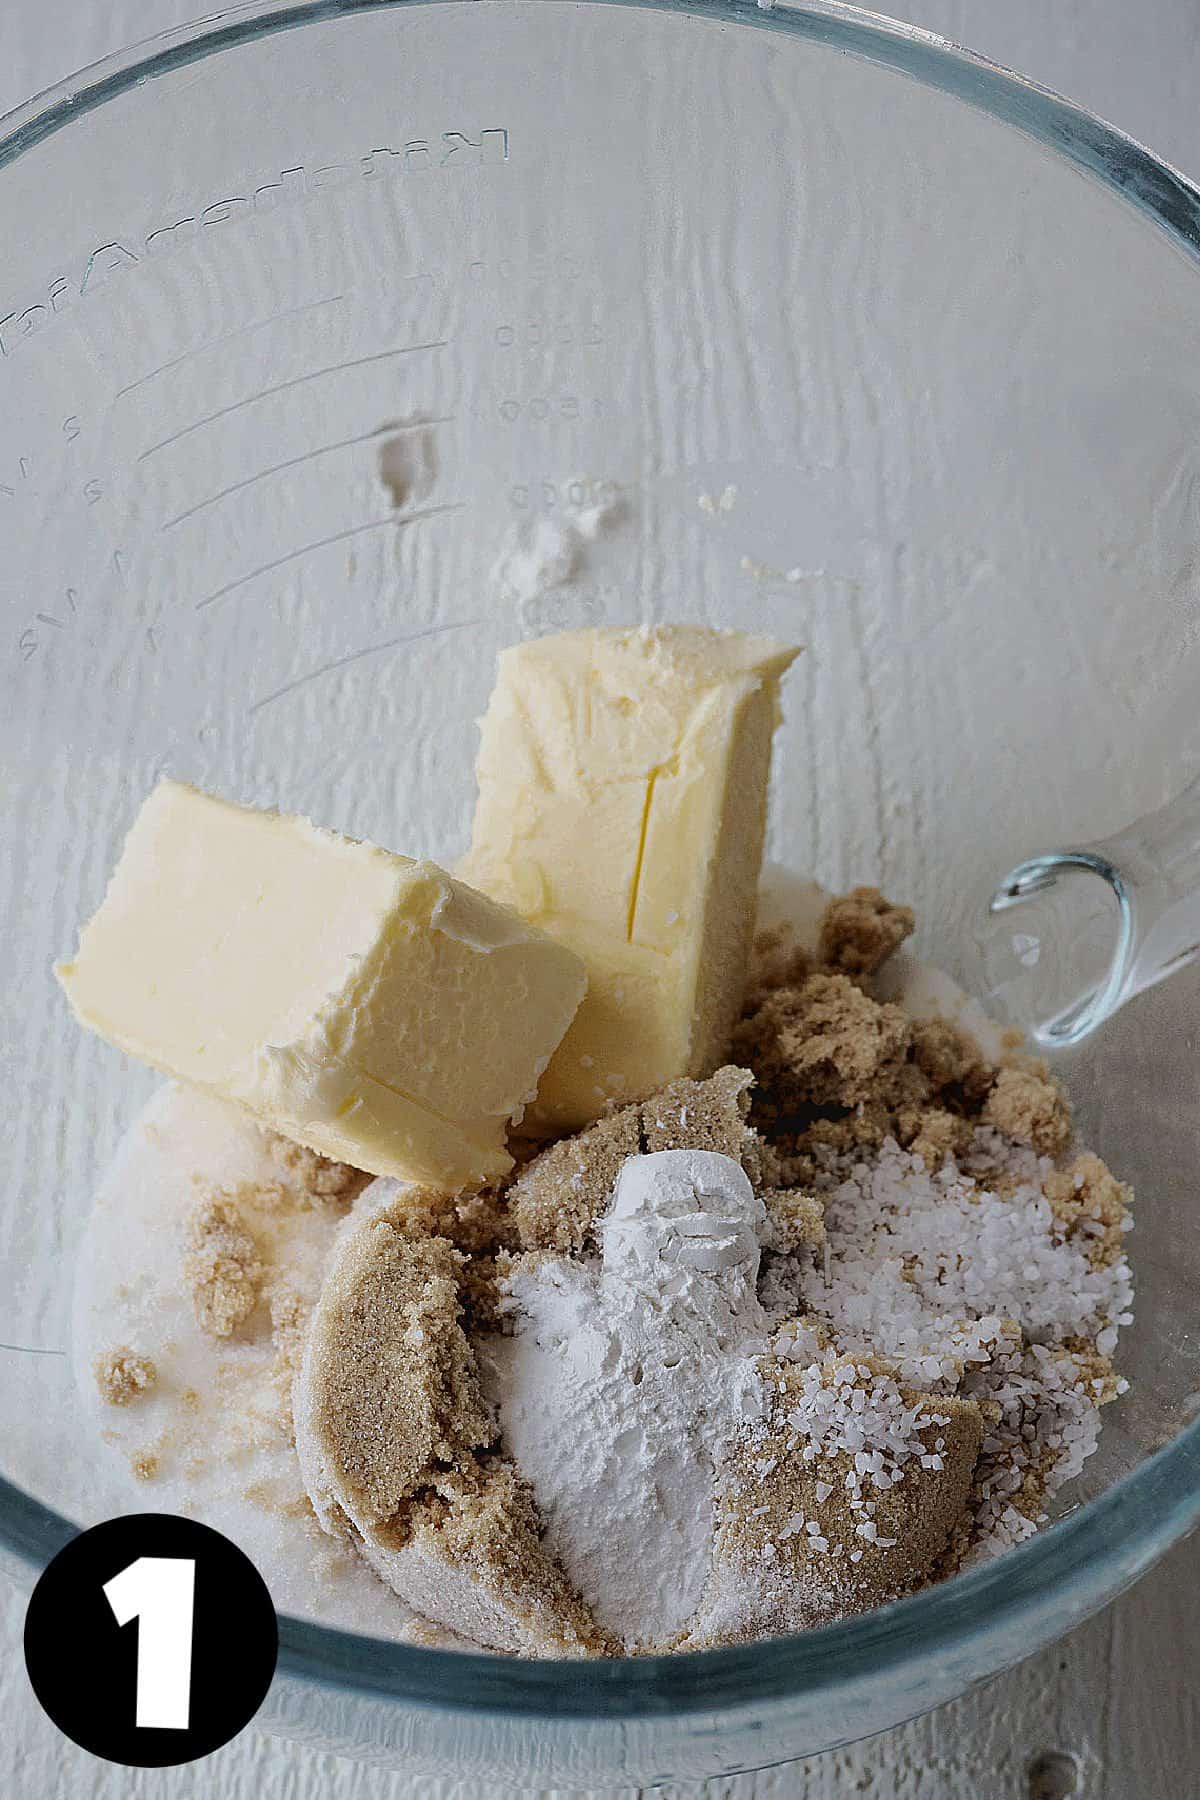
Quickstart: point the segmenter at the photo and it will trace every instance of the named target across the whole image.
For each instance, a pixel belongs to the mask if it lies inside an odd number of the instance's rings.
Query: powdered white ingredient
[[[492,578],[502,599],[526,603],[571,582],[583,573],[588,545],[596,541],[601,533],[619,521],[622,502],[614,496],[560,517],[543,514],[514,523],[505,539],[492,570]]]
[[[766,1322],[755,1292],[765,1211],[739,1164],[718,1153],[680,1149],[631,1158],[620,1173],[611,1210],[601,1229],[602,1257],[586,1263],[556,1257],[520,1266],[507,1283],[515,1335],[488,1339],[480,1357],[486,1386],[499,1407],[504,1440],[532,1485],[547,1522],[549,1541],[601,1624],[632,1648],[666,1645],[690,1623],[700,1601],[711,1558],[714,1473],[735,1430],[762,1412],[763,1394],[755,1359],[764,1352]]]

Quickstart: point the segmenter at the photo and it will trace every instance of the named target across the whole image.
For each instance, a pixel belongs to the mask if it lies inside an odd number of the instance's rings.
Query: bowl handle
[[[1064,1049],[1078,1044],[1131,998],[1184,967],[1200,955],[1200,782],[1199,778],[1171,802],[1106,840],[1077,848],[1046,851],[1019,862],[973,909],[966,946],[979,992],[1044,1050]]]

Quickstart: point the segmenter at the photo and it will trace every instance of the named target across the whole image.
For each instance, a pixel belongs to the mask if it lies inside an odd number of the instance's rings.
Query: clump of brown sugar
[[[1132,1202],[1132,1190],[1114,1176],[1102,1159],[1089,1151],[1076,1157],[1067,1169],[1052,1171],[1043,1181],[1042,1190],[1056,1218],[1069,1238],[1078,1236],[1085,1241],[1087,1254],[1094,1267],[1108,1267],[1122,1254],[1127,1215]]]
[[[767,1213],[767,1229],[763,1248],[792,1255],[805,1250],[819,1250],[825,1241],[824,1205],[819,1197],[797,1188],[765,1188],[760,1195]]]
[[[624,1161],[642,1151],[640,1109],[631,1107],[605,1118],[575,1136],[551,1145],[524,1168],[508,1194],[520,1245],[525,1249],[549,1249],[568,1254],[580,1252],[592,1239],[594,1225],[604,1211]]]
[[[606,1648],[585,1606],[542,1541],[542,1527],[528,1486],[497,1448],[497,1421],[482,1392],[473,1348],[465,1331],[461,1281],[467,1258],[447,1238],[412,1235],[400,1193],[395,1220],[383,1208],[364,1222],[343,1245],[328,1273],[310,1330],[297,1395],[296,1427],[310,1493],[327,1530],[352,1521],[375,1565],[411,1603],[436,1620],[448,1580],[459,1611],[465,1602],[458,1571],[473,1579],[466,1601],[481,1639],[504,1648],[536,1647],[568,1654]]]
[[[274,1353],[270,1374],[275,1394],[276,1423],[281,1434],[294,1441],[294,1427],[291,1396],[295,1378],[302,1364],[308,1324],[311,1310],[292,1283],[278,1276],[266,1291]]]
[[[873,975],[915,929],[915,915],[911,907],[890,903],[876,887],[863,886],[830,901],[823,914],[819,939],[819,959],[829,969],[857,978]]]
[[[982,1109],[981,1120],[1017,1143],[1029,1145],[1041,1155],[1054,1157],[1062,1154],[1071,1142],[1072,1126],[1068,1105],[1062,1091],[1049,1079],[1043,1064],[1040,1071],[1022,1066],[1006,1066],[999,1070]]]
[[[266,1271],[257,1243],[246,1227],[238,1199],[228,1190],[216,1190],[199,1201],[190,1223],[188,1253],[184,1262],[184,1279],[200,1329],[217,1338],[230,1337],[250,1318],[258,1303]]]
[[[802,1365],[768,1358],[760,1365],[770,1402],[766,1422],[748,1428],[726,1462],[718,1496],[712,1572],[689,1647],[801,1630],[884,1603],[918,1586],[945,1552],[967,1507],[984,1429],[982,1410],[973,1401],[919,1392],[899,1382],[893,1369],[878,1359],[850,1358],[827,1352],[819,1362]],[[885,1452],[871,1446],[874,1439],[897,1447]]]
[[[897,1141],[912,1154],[920,1156],[930,1171],[934,1172],[945,1164],[948,1159],[961,1157],[970,1147],[973,1132],[971,1121],[938,1106],[902,1110],[896,1117]]]
[[[347,1164],[331,1160],[281,1134],[271,1132],[267,1134],[268,1154],[293,1186],[311,1198],[347,1206],[373,1179],[370,1175]]]
[[[800,950],[786,951],[786,930],[758,958],[746,1009],[733,1037],[733,1052],[755,1078],[751,1117],[778,1185],[795,1189],[812,1188],[830,1156],[875,1153],[889,1137],[922,1159],[931,1173],[969,1152],[977,1126],[991,1126],[1012,1141],[1056,1159],[1069,1147],[1072,1130],[1068,1104],[1042,1063],[1012,1051],[1000,1066],[988,1061],[968,1032],[944,1018],[909,1019],[901,1007],[875,998],[870,979],[911,931],[912,910],[889,903],[876,889],[858,889],[827,904],[818,933],[822,966],[812,970]]]
[[[734,1053],[751,1067],[778,1110],[790,1114],[805,1106],[850,1107],[892,1096],[911,1043],[911,1026],[900,1007],[875,1002],[844,974],[819,973],[808,976],[798,987],[778,989],[767,995],[754,1013],[739,1024],[734,1033]]]
[[[523,1168],[507,1195],[519,1248],[576,1254],[595,1244],[595,1227],[607,1207],[622,1166],[629,1157],[676,1148],[716,1151],[740,1162],[763,1199],[780,1249],[821,1242],[821,1202],[811,1195],[793,1193],[776,1180],[776,1163],[747,1117],[753,1078],[749,1071],[729,1064],[705,1080],[681,1079],[545,1150]]]
[[[398,1547],[409,1565],[426,1566],[428,1587],[418,1586],[412,1591],[424,1612],[438,1614],[437,1588],[453,1572],[458,1597],[453,1628],[485,1646],[515,1653],[573,1657],[612,1654],[616,1648],[600,1631],[557,1560],[545,1549],[543,1523],[531,1488],[510,1458],[496,1454],[481,1457],[471,1468],[444,1472],[398,1516],[392,1527]]]
[[[100,1355],[93,1362],[93,1372],[99,1392],[104,1403],[123,1407],[143,1397],[154,1389],[158,1380],[158,1370],[153,1359],[122,1344]]]
[[[384,1217],[376,1217],[357,1232],[327,1277],[310,1341],[312,1403],[323,1424],[324,1448],[339,1470],[339,1489],[356,1515],[381,1523],[430,1480],[434,1468],[470,1461],[476,1451],[494,1442],[494,1423],[477,1385],[473,1353],[460,1323],[459,1278],[465,1258],[443,1237],[413,1237]]]
[[[160,1463],[159,1457],[153,1450],[138,1450],[130,1454],[129,1461],[131,1470],[135,1478],[140,1481],[151,1481],[159,1475]]]
[[[974,1038],[954,1022],[935,1017],[912,1022],[911,1060],[928,1082],[930,1093],[945,1095],[948,1103],[965,1112],[977,1110],[990,1089],[995,1073],[994,1067],[987,1062]]]
[[[764,929],[757,934],[754,940],[743,1007],[744,1012],[752,1011],[766,994],[779,988],[799,985],[812,970],[812,957],[804,946],[798,943],[790,926],[785,924]]]

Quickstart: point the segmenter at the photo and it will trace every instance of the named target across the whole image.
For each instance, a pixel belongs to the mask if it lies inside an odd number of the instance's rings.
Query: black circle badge
[[[274,1607],[265,1583],[249,1558],[225,1536],[205,1525],[175,1515],[150,1513],[112,1519],[78,1535],[51,1561],[35,1587],[26,1616],[24,1647],[28,1675],[41,1706],[62,1732],[87,1751],[116,1764],[157,1767],[191,1762],[218,1749],[245,1727],[266,1697],[277,1661],[278,1631]]]

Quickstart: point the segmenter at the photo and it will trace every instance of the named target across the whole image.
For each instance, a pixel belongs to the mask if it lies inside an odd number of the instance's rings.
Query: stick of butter
[[[466,880],[516,909],[586,960],[588,995],[541,1081],[525,1127],[540,1132],[576,1129],[599,1116],[609,1100],[639,1096],[679,1076],[709,1074],[724,1057],[744,993],[764,835],[772,736],[779,717],[778,684],[798,650],[767,639],[686,626],[580,630],[520,644],[501,652],[497,682],[482,726],[473,845],[459,871]]]
[[[83,930],[76,959],[56,970],[76,1013],[85,1026],[158,1069],[242,1103],[267,1123],[323,1154],[367,1170],[454,1189],[500,1177],[511,1167],[505,1131],[521,1114],[585,992],[586,974],[579,956],[436,867],[319,829],[304,819],[236,806],[179,783],[164,780],[142,805],[98,913]]]

